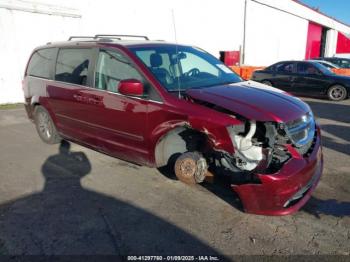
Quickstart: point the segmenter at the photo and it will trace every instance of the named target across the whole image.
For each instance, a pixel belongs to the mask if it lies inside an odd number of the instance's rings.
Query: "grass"
[[[10,104],[0,104],[0,110],[13,109],[14,109],[18,108],[23,107],[23,103],[14,103]]]

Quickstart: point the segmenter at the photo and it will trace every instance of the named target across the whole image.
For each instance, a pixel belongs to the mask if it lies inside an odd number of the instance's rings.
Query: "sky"
[[[350,25],[350,0],[300,0],[300,2],[304,3],[311,7],[315,7],[320,9],[319,10],[329,16],[333,17],[341,22],[345,23],[349,25]]]

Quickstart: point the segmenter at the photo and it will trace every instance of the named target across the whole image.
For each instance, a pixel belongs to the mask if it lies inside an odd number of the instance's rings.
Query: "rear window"
[[[81,85],[87,85],[87,80],[89,65],[91,60],[92,54],[92,50],[87,48],[71,48],[67,49],[60,49],[58,54],[56,66],[55,76],[55,80]]]
[[[56,49],[54,48],[48,48],[46,49],[42,49],[35,52],[32,56],[27,69],[27,75],[32,76],[44,78],[48,79],[52,78],[52,76],[51,72],[53,63],[55,59],[56,53]]]

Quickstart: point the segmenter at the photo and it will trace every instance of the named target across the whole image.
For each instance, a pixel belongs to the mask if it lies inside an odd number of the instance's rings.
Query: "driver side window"
[[[129,61],[128,59],[121,54],[117,52],[109,50],[101,50],[99,54],[95,77],[95,88],[109,91],[113,92],[118,93],[118,86],[120,81],[126,79],[136,79],[144,82],[142,77]]]
[[[121,80],[130,79],[134,79],[138,80],[142,82],[144,86],[144,99],[147,99],[161,102],[162,100],[157,92],[145,79],[133,65],[127,57],[116,51],[110,50],[100,50],[97,63],[95,75],[95,89],[105,90],[116,93],[119,93],[118,86]]]
[[[200,57],[188,52],[183,52],[186,54],[186,58],[180,60],[181,65],[183,73],[187,73],[192,70],[194,69],[194,64],[196,69],[197,69],[202,73],[208,73],[215,76],[219,76],[221,74],[220,73],[219,69],[215,67]]]
[[[317,68],[310,64],[306,63],[299,63],[297,67],[297,72],[300,74],[311,75],[320,74],[319,70]]]

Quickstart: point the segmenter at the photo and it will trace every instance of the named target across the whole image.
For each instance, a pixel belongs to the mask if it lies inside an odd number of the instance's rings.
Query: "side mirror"
[[[138,80],[134,79],[124,79],[126,80],[121,80],[118,85],[118,90],[121,94],[129,96],[143,96],[144,94],[144,87],[142,83]]]

